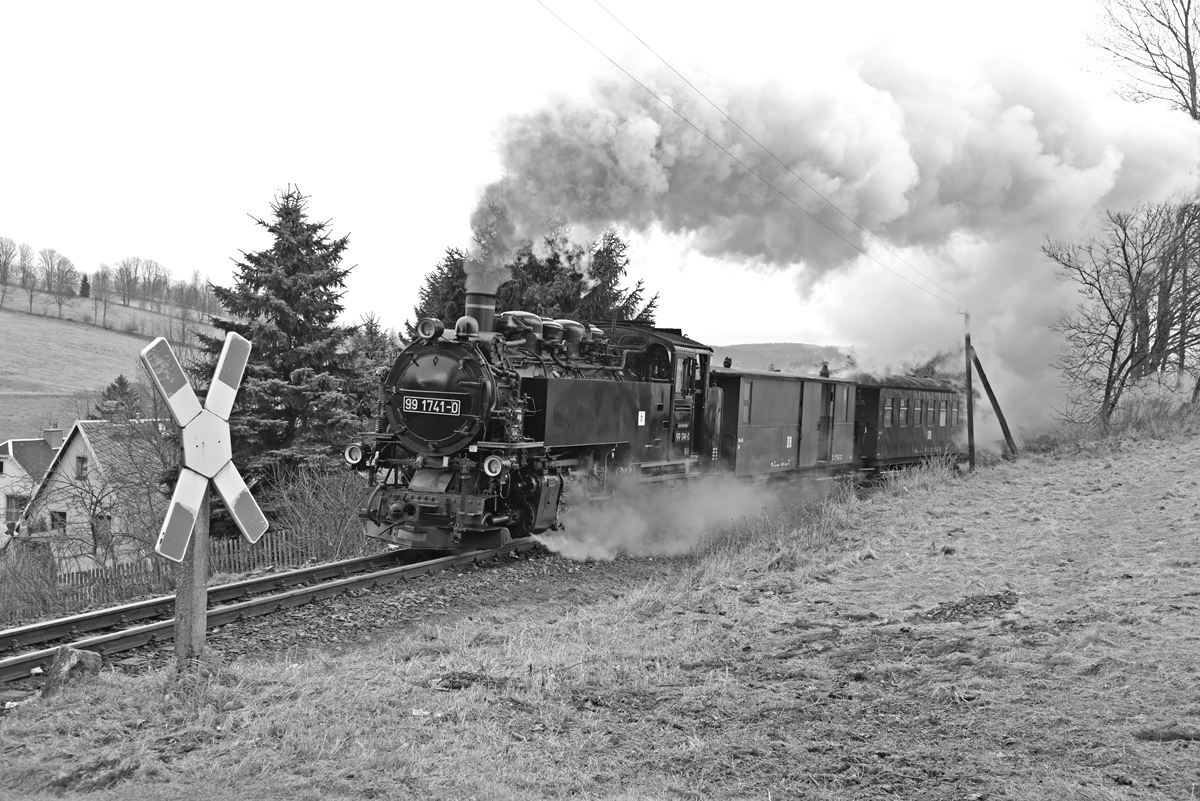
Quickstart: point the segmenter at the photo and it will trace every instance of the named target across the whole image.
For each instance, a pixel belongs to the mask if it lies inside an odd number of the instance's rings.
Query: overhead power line
[[[600,48],[548,6],[541,0],[537,0],[538,4],[542,6],[545,10],[557,19],[558,21],[590,47],[639,86],[665,108],[671,112],[720,150],[732,160],[782,198],[823,228],[854,249],[867,258],[874,262],[879,266],[922,292],[939,301],[952,306],[955,305],[945,298],[938,295],[911,280],[882,262],[861,246],[845,237],[838,231],[810,212],[789,195],[780,189],[760,173],[747,164],[723,145],[692,121],[684,114],[665,100],[648,86]],[[818,193],[819,197],[856,225],[859,224]],[[962,302],[960,298],[953,294],[922,274],[925,279],[936,286],[948,295],[957,299]],[[751,137],[750,138],[764,150],[768,150]],[[871,232],[862,229],[869,237]],[[921,273],[909,265],[908,266],[916,272]],[[780,160],[772,154],[769,154],[778,161]],[[739,130],[745,130],[738,125]],[[801,178],[800,181],[808,186]],[[876,239],[871,235],[872,240]],[[795,173],[789,169],[789,172]],[[795,176],[799,179],[799,175]]]

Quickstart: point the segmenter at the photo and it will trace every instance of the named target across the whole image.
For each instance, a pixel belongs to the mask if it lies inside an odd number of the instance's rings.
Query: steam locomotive
[[[403,547],[453,550],[497,547],[512,538],[558,529],[570,506],[603,503],[635,488],[672,490],[717,473],[749,478],[792,474],[824,479],[861,472],[876,472],[958,451],[961,399],[955,387],[946,382],[904,377],[853,381],[712,366],[713,349],[672,329],[617,322],[595,325],[512,310],[495,315],[495,295],[469,290],[464,314],[450,332],[434,318],[419,321],[416,339],[401,352],[381,382],[381,411],[377,433],[364,434],[345,449],[346,462],[369,473],[369,487],[357,510],[366,534]]]

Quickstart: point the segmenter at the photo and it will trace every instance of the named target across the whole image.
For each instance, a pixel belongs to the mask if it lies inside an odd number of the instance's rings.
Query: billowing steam
[[[550,550],[574,560],[610,560],[621,554],[640,556],[671,556],[688,552],[708,533],[725,529],[743,518],[753,518],[778,502],[778,498],[765,486],[714,476],[700,481],[687,490],[682,489],[621,493],[619,498],[600,507],[573,507],[564,518],[564,530],[536,538]]]
[[[793,86],[702,87],[729,115],[838,209],[825,202],[675,77],[658,76],[647,83],[704,134],[626,79],[601,80],[589,97],[560,98],[534,113],[507,119],[499,139],[506,179],[487,188],[486,196],[507,206],[516,237],[538,239],[550,220],[567,220],[586,239],[615,223],[643,231],[656,225],[667,232],[694,235],[696,247],[708,255],[769,266],[807,265],[815,274],[852,263],[870,243],[864,228],[891,246],[941,246],[960,235],[994,236],[1034,222],[1045,234],[1076,226],[1099,205],[1126,205],[1147,195],[1191,187],[1200,146],[1190,122],[1152,114],[1139,126],[1127,114],[1115,119],[1077,92],[1016,68],[1000,69],[972,84],[914,74],[894,64],[868,64],[857,73],[825,73],[818,81],[799,78]],[[790,202],[715,146],[710,137],[796,202]]]
[[[790,168],[789,172],[672,74],[651,75],[646,84],[701,130],[697,130],[625,78],[600,80],[587,97],[564,97],[505,122],[498,138],[505,179],[485,189],[485,196],[508,211],[499,238],[539,240],[551,221],[568,221],[578,241],[588,241],[612,223],[634,232],[661,231],[678,236],[707,256],[745,267],[798,270],[800,302],[816,297],[840,340],[854,344],[861,364],[895,364],[913,361],[962,342],[957,298],[944,304],[886,274],[863,250],[936,295],[944,294],[897,261],[898,255],[962,299],[971,310],[975,340],[1002,395],[1014,399],[1015,426],[1043,422],[1058,392],[1051,367],[1059,345],[1047,327],[1074,298],[1039,252],[1045,237],[1078,238],[1099,211],[1194,191],[1200,154],[1200,135],[1187,115],[1145,106],[1126,106],[1022,65],[996,63],[975,76],[931,77],[880,53],[853,70],[833,67],[780,84],[729,86],[701,82],[701,89]],[[786,195],[785,199],[711,143],[705,133]],[[475,220],[487,220],[485,204]]]

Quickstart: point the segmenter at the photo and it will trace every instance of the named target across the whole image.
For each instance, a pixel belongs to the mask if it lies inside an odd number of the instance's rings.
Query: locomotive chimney
[[[494,293],[474,290],[468,287],[466,294],[465,307],[465,313],[479,322],[479,333],[494,332],[494,324],[496,297]]]

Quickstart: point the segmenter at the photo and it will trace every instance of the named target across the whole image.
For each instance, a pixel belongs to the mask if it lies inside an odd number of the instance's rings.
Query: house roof
[[[9,440],[0,445],[0,456],[13,459],[36,481],[40,481],[44,477],[57,452],[42,438],[35,439],[17,439]]]
[[[101,472],[113,475],[139,473],[144,465],[156,463],[159,456],[150,437],[129,436],[132,426],[161,426],[167,421],[138,419],[118,422],[107,420],[77,420],[68,433],[61,447],[42,476],[28,508],[34,508],[47,483],[45,479],[53,474],[72,447],[73,442],[77,439],[82,439],[87,450]]]
[[[946,379],[939,379],[910,376],[885,376],[879,377],[867,374],[862,374],[857,379],[857,383],[863,386],[882,388],[900,388],[933,391],[955,392],[964,390],[962,386],[956,382]]]

